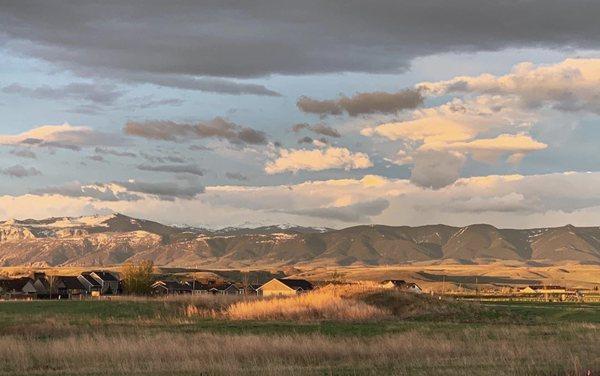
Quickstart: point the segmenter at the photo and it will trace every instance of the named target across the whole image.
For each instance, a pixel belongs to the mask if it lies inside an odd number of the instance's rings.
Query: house
[[[258,288],[258,293],[263,296],[284,295],[296,295],[313,289],[313,285],[309,282],[305,280],[301,279],[283,279],[275,278],[270,281],[264,284]]]
[[[208,285],[196,280],[193,280],[185,282],[190,286],[192,294],[208,294],[209,290]]]
[[[528,294],[563,294],[567,292],[566,287],[553,285],[530,285],[523,288],[518,292]]]
[[[381,286],[385,288],[390,288],[388,289],[397,288],[403,288],[407,285],[406,281],[402,280],[385,280],[381,282]]]
[[[58,289],[60,282],[58,276],[53,276],[47,275],[43,272],[34,272],[31,277],[33,285],[36,290],[36,297],[41,298],[58,298]]]
[[[83,276],[90,277],[100,284],[100,294],[105,295],[117,294],[119,290],[119,281],[112,273],[105,271],[92,271],[80,274]]]
[[[259,293],[259,289],[261,285],[257,284],[249,284],[241,287],[240,290],[242,294],[249,295],[258,295]]]
[[[186,282],[182,282],[173,280],[160,280],[155,282],[151,285],[152,293],[156,295],[182,294],[189,294],[192,292],[192,288]]]
[[[391,289],[396,289],[408,292],[415,293],[422,293],[422,289],[416,283],[412,283],[401,280],[383,280],[380,285],[384,288]]]
[[[213,294],[232,295],[236,295],[241,293],[241,291],[238,287],[231,283],[216,283],[212,284],[206,285],[207,288],[209,293]]]
[[[405,286],[404,290],[408,292],[415,293],[419,294],[423,292],[421,288],[415,283],[407,283]]]
[[[84,287],[88,295],[95,296],[100,296],[102,288],[102,286],[96,279],[91,276],[91,274],[86,272],[79,275],[77,278]]]
[[[0,291],[2,295],[5,295],[9,298],[33,298],[36,294],[36,290],[33,284],[33,281],[28,277],[20,277],[22,278],[8,279],[0,280]]]
[[[60,297],[65,298],[71,299],[76,298],[81,298],[87,294],[87,290],[85,286],[81,282],[77,276],[59,276],[58,281],[57,290]]]

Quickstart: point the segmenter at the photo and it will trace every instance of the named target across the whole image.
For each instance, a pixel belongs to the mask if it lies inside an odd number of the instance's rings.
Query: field
[[[0,375],[225,375],[234,374],[257,375],[435,375],[577,375],[589,370],[600,372],[600,305],[569,303],[505,303],[483,304],[446,300],[395,292],[334,288],[315,297],[290,298],[282,311],[281,299],[265,304],[265,300],[222,296],[175,297],[159,299],[130,298],[90,301],[0,301]]]

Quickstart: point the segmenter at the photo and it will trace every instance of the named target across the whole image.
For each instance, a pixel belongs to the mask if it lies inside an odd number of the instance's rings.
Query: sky
[[[290,224],[339,228],[360,224],[417,225],[442,223],[452,225],[483,223],[514,228],[572,225],[600,226],[600,22],[600,2],[575,0],[483,1],[259,1],[135,1],[79,2],[27,0],[0,4],[0,220],[119,213],[171,224],[215,227]]]

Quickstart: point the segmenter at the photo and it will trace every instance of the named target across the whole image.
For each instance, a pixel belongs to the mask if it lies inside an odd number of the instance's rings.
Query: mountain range
[[[41,220],[11,220],[0,222],[0,266],[89,266],[112,265],[149,259],[158,265],[178,267],[234,268],[245,267],[277,267],[291,265],[338,266],[361,265],[385,265],[436,260],[451,260],[467,263],[479,260],[512,260],[553,263],[567,261],[586,263],[600,263],[600,227],[577,227],[570,225],[552,228],[516,229],[501,229],[485,224],[456,227],[444,225],[408,226],[363,225],[336,230],[332,229],[289,226],[271,226],[255,228],[229,228],[218,230],[164,225],[153,221],[133,218],[120,214],[101,216],[48,218]]]

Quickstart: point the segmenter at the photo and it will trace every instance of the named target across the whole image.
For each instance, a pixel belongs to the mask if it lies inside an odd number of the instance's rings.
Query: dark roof
[[[312,290],[313,286],[309,281],[301,279],[276,279],[280,282],[293,289]]]
[[[219,291],[223,291],[228,289],[233,286],[234,287],[237,289],[237,288],[234,284],[228,283],[219,283],[217,284],[212,284],[206,285],[206,288],[210,290],[215,289]]]
[[[393,283],[396,286],[402,286],[406,284],[406,281],[402,280],[385,280],[380,283],[385,284],[389,282]]]
[[[530,287],[531,289],[538,290],[548,290],[561,289],[565,289],[567,288],[563,286],[553,285],[531,285],[527,287]]]
[[[197,280],[196,281],[192,280],[188,281],[186,281],[187,285],[189,285],[190,289],[198,291],[199,290],[207,290],[209,289],[208,285],[204,284],[201,282]]]
[[[100,287],[101,285],[100,283],[91,276],[89,272],[85,272],[81,274],[81,278],[82,277],[93,286]]]
[[[0,287],[4,290],[8,292],[13,291],[21,291],[27,283],[33,281],[28,277],[20,277],[22,278],[8,279],[0,280]]]
[[[188,284],[173,280],[160,280],[155,282],[156,285],[156,283],[160,283],[169,290],[176,291],[191,291],[191,287]]]
[[[83,286],[83,285],[76,276],[59,276],[60,281],[64,284],[65,288],[69,290],[85,290],[85,286]]]
[[[118,280],[113,274],[105,271],[93,271],[94,275],[95,274],[104,281],[108,281],[106,282],[112,281],[117,282]]]

